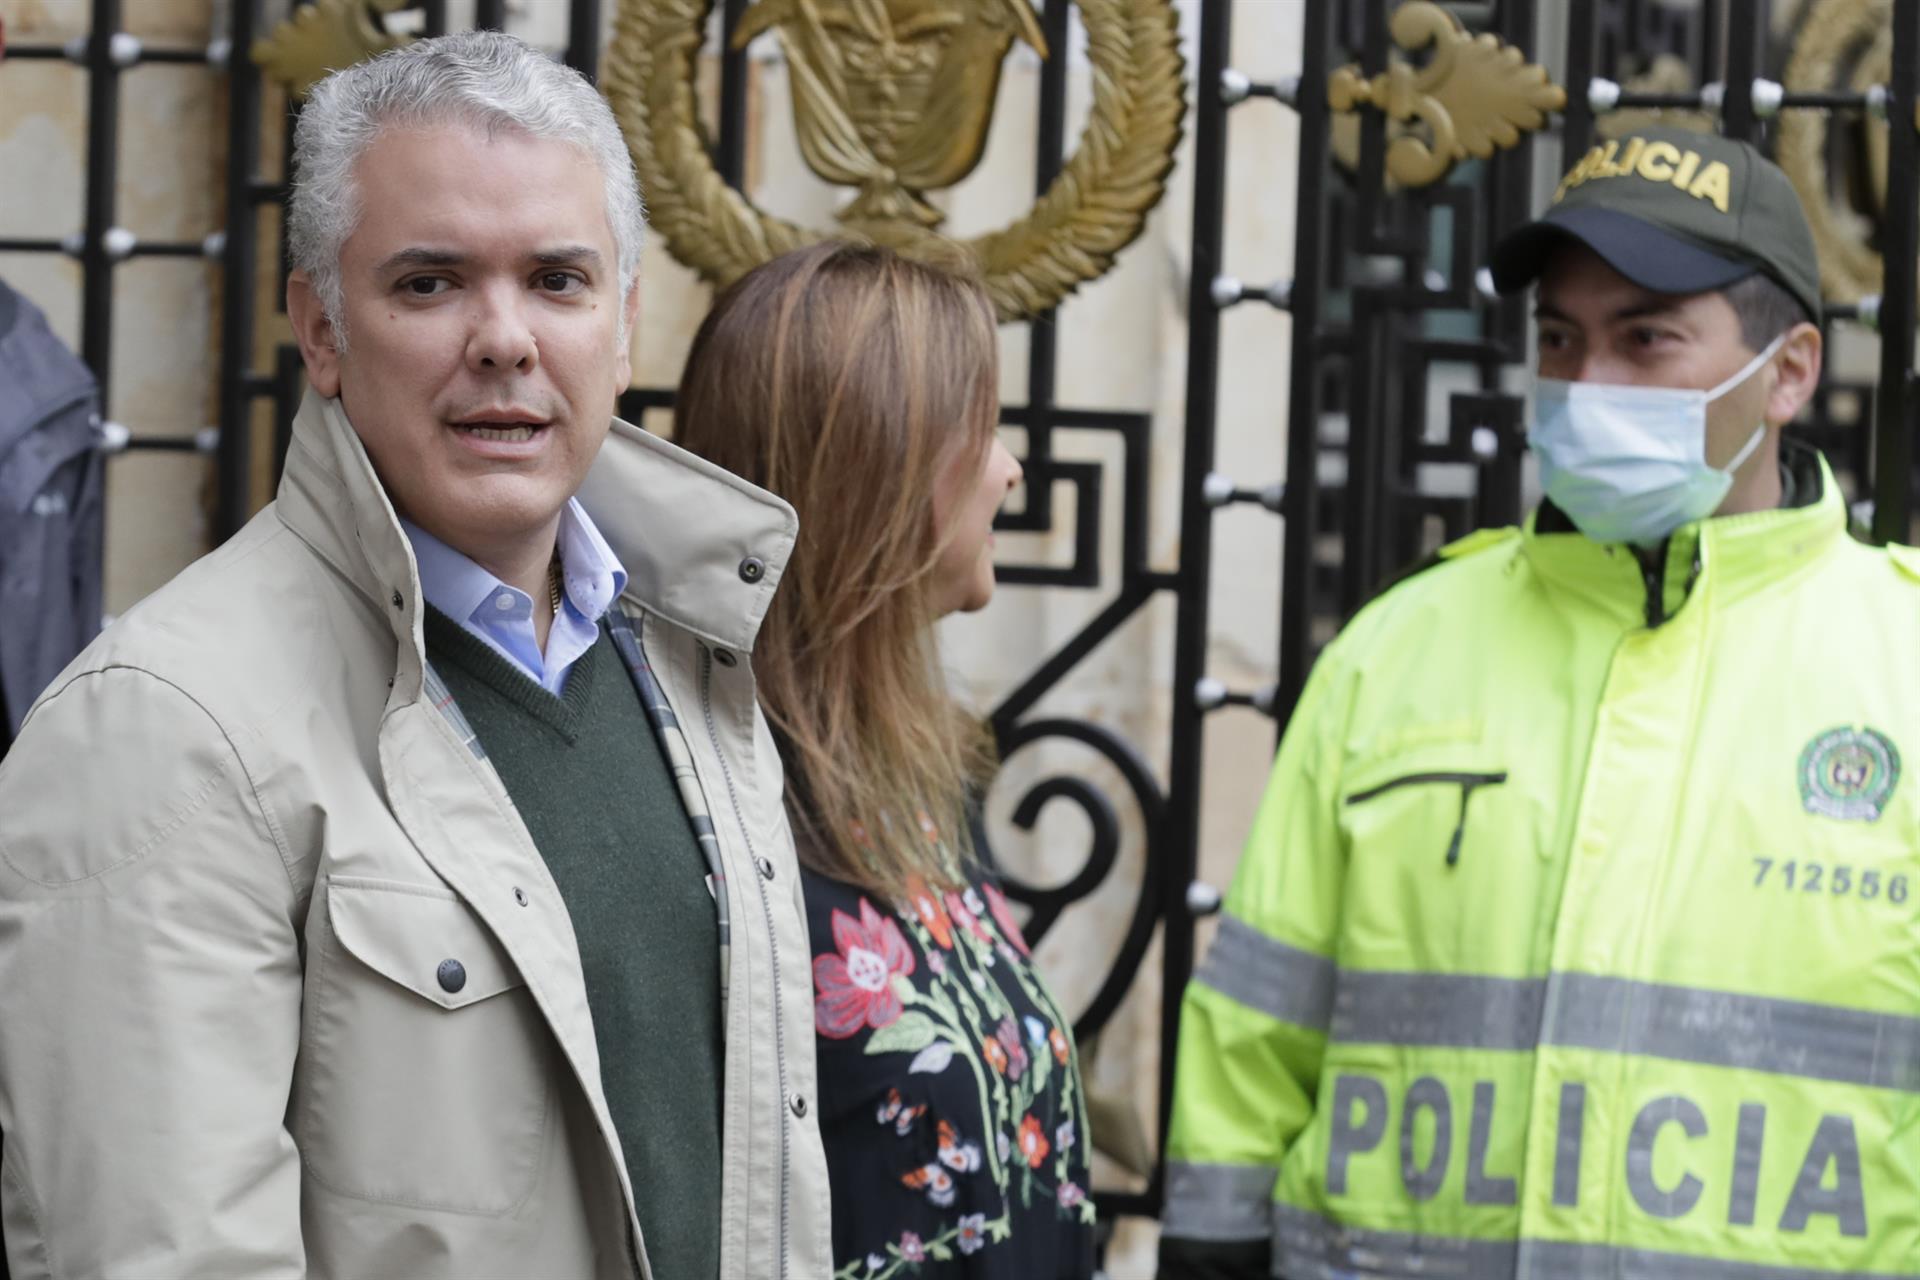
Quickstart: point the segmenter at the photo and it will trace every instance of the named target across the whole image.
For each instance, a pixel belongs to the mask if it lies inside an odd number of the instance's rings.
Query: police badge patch
[[[1798,764],[1799,785],[1806,811],[1839,820],[1878,821],[1900,778],[1900,752],[1885,735],[1871,728],[1838,727],[1817,735],[1802,752]]]

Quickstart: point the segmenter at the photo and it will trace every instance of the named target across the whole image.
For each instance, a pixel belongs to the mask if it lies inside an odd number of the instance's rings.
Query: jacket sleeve
[[[1184,994],[1168,1149],[1160,1265],[1161,1280],[1266,1280],[1270,1275],[1275,1180],[1289,1147],[1312,1118],[1332,1001],[1334,943],[1346,863],[1338,828],[1339,749],[1344,730],[1344,696],[1331,650],[1316,668],[1285,733],[1257,818],[1235,876],[1213,944]]]
[[[27,457],[0,475],[0,489],[31,486],[16,509],[10,500],[0,510],[0,699],[5,705],[9,723],[0,727],[0,746],[15,734],[35,700],[99,631],[101,619],[100,569],[104,457],[95,446],[91,401],[83,401],[45,420],[14,452]]]
[[[77,676],[40,703],[0,770],[0,1204],[13,1279],[116,1276],[285,1277],[303,1275],[299,1160],[284,1121],[298,1043],[302,980],[298,895],[275,825],[227,736],[199,704],[173,685],[133,668],[113,667]]]

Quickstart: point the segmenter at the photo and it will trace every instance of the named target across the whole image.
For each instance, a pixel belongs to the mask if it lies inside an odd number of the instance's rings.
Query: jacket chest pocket
[[[541,1159],[549,1110],[548,1033],[519,971],[483,923],[460,898],[442,888],[333,877],[327,884],[323,932],[307,974],[303,1035],[293,1126],[306,1171],[318,1184],[345,1196],[423,1208],[496,1216],[513,1210],[530,1193]]]
[[[1535,899],[1545,867],[1539,856],[1535,807],[1524,782],[1505,769],[1477,762],[1446,760],[1354,772],[1355,782],[1340,794],[1338,821],[1349,859],[1342,963],[1369,968],[1436,968],[1461,971],[1506,972],[1504,950],[1516,936],[1508,912]]]
[[[1349,808],[1374,801],[1394,791],[1410,787],[1435,787],[1443,789],[1458,789],[1458,816],[1446,841],[1444,861],[1449,868],[1458,864],[1466,829],[1469,807],[1477,790],[1485,787],[1502,785],[1508,781],[1506,771],[1431,771],[1405,774],[1347,796],[1344,802]]]

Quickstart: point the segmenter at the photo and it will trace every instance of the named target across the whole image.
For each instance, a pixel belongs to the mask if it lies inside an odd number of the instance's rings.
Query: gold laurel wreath
[[[1139,232],[1163,192],[1185,113],[1184,67],[1171,0],[1078,0],[1088,38],[1095,96],[1079,146],[1030,213],[1003,229],[968,242],[1003,322],[1032,316],[1058,304],[1081,283],[1099,277]],[[713,0],[627,0],[621,7],[602,85],[628,140],[654,226],[677,259],[720,286],[776,255],[830,235],[766,214],[727,184],[714,168],[695,103],[694,70]]]
[[[1775,142],[1775,157],[1797,191],[1815,239],[1825,297],[1849,303],[1884,289],[1884,267],[1864,219],[1836,196],[1828,165],[1829,112],[1782,112]],[[1789,91],[1863,90],[1872,83],[1886,83],[1891,77],[1891,31],[1893,0],[1811,0],[1797,33],[1781,80]],[[1889,144],[1884,124],[1877,128],[1869,121],[1869,163],[1884,166]]]

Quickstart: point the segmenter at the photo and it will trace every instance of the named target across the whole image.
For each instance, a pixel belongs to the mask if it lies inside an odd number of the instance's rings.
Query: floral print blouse
[[[977,1280],[1079,1280],[1094,1274],[1093,1227],[1085,1105],[1069,1026],[1034,968],[1006,898],[977,867],[957,891],[937,892],[915,880],[908,903],[887,903],[850,884],[806,871],[804,886],[812,944],[822,1130],[830,1176],[835,1280]],[[931,822],[921,819],[926,838],[938,840]]]

